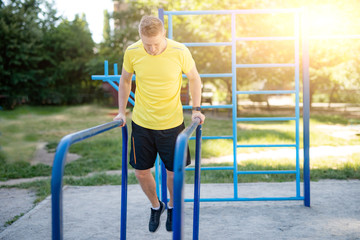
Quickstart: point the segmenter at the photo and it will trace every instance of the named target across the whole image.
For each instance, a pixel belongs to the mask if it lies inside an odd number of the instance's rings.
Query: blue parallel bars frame
[[[174,188],[173,229],[173,239],[179,240],[183,238],[184,234],[183,230],[184,216],[184,202],[185,168],[187,156],[187,151],[188,141],[191,135],[196,127],[196,143],[195,166],[194,200],[193,221],[193,239],[199,239],[199,226],[200,192],[200,182],[201,160],[201,130],[200,119],[195,119],[191,124],[178,135],[175,148],[174,167]]]
[[[73,144],[120,126],[122,125],[122,121],[114,121],[68,135],[63,137],[57,147],[52,171],[51,185],[52,221],[52,240],[63,240],[63,200],[62,195],[63,177],[67,153],[71,145]],[[125,240],[126,238],[126,226],[127,204],[127,180],[128,176],[127,161],[127,145],[128,139],[127,126],[125,125],[122,129],[122,167],[121,202],[121,222],[120,239]]]
[[[200,11],[165,11],[159,8],[159,16],[163,21],[164,15],[168,15],[168,38],[173,40],[173,31],[172,24],[174,15],[210,15],[212,14],[231,15],[231,34],[232,38],[231,42],[220,42],[210,43],[206,42],[196,43],[185,43],[187,47],[199,46],[203,47],[212,46],[232,46],[232,73],[206,74],[200,74],[201,77],[232,77],[232,105],[206,106],[202,106],[202,108],[232,108],[233,136],[206,136],[202,139],[233,139],[233,154],[234,158],[233,167],[203,167],[202,170],[233,170],[234,188],[234,198],[215,198],[201,199],[201,201],[251,201],[304,200],[304,206],[310,206],[310,178],[305,176],[310,176],[309,161],[309,141],[305,141],[309,138],[309,105],[307,104],[309,101],[309,76],[305,74],[303,76],[304,96],[303,114],[304,130],[304,197],[300,196],[300,174],[299,151],[299,125],[300,117],[299,94],[299,82],[300,64],[299,59],[300,37],[300,17],[301,9],[265,9],[243,10]],[[292,147],[296,148],[296,170],[280,171],[237,171],[237,148],[243,148],[245,147]],[[285,118],[237,118],[237,94],[295,94],[295,117]],[[237,189],[238,185],[238,174],[296,174],[296,197],[262,198],[239,198]],[[273,144],[251,145],[237,145],[237,121],[295,121],[295,136],[296,134],[295,144]],[[243,91],[236,91],[236,68],[273,68],[275,67],[291,67],[295,68],[295,90]],[[272,14],[274,13],[290,13],[294,14],[294,36],[272,37],[236,37],[236,14]],[[236,41],[278,41],[280,40],[294,40],[294,49],[295,63],[250,64],[236,64]],[[303,42],[303,68],[304,74],[308,69],[308,63],[306,66],[306,55],[308,45],[304,44],[306,38]],[[187,168],[186,171],[194,170],[194,168]],[[184,109],[188,109],[192,106],[184,106]],[[194,201],[191,199],[184,199],[188,202]]]

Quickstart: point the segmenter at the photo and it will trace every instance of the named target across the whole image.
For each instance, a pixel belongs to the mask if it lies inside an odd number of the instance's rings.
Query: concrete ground
[[[304,207],[302,201],[262,202],[202,202],[200,210],[200,239],[235,239],[356,239],[360,239],[360,180],[345,181],[325,180],[311,183],[311,208]],[[64,188],[64,239],[119,239],[120,231],[120,186],[73,187],[74,186]],[[6,240],[33,239],[51,239],[51,199],[48,197],[13,224],[0,233],[0,239]],[[165,230],[166,213],[162,215],[161,226],[157,233],[148,233],[149,205],[143,193],[138,185],[129,185],[128,194],[127,239],[171,239],[172,235]],[[239,184],[239,197],[248,197],[295,196],[295,182],[286,182],[284,183],[251,183]],[[233,191],[233,184],[202,184],[201,189],[201,197],[232,197]],[[192,239],[192,203],[185,203],[185,239]],[[185,192],[187,197],[192,197],[192,185],[186,185]]]

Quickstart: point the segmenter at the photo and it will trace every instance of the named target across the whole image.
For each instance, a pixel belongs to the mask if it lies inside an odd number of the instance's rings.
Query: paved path
[[[360,239],[360,206],[359,202],[360,190],[360,180],[345,181],[325,180],[311,183],[311,208],[304,207],[302,201],[270,202],[233,202],[201,203],[200,216],[200,238],[205,240],[218,239],[236,240],[243,239]],[[119,239],[120,213],[120,186],[72,187],[64,188],[64,239]],[[0,233],[0,239],[5,240],[34,239],[51,239],[51,211],[50,196],[10,226]],[[129,185],[127,239],[171,239],[171,234],[166,232],[164,224],[166,219],[166,214],[162,215],[162,224],[160,230],[154,234],[150,234],[147,230],[148,219],[150,211],[145,197],[138,185]],[[243,197],[276,196],[293,196],[295,192],[295,182],[286,182],[284,183],[253,183],[239,184],[239,196]],[[201,190],[202,197],[232,197],[233,184],[203,184]],[[192,211],[192,203],[185,203],[185,239],[191,239]],[[192,197],[192,185],[186,185],[185,194]]]

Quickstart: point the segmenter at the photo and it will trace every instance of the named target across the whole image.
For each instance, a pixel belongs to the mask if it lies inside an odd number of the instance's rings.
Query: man
[[[174,152],[176,139],[179,133],[184,129],[183,112],[180,97],[182,77],[182,73],[185,73],[190,83],[190,89],[193,104],[192,119],[201,118],[200,124],[204,123],[205,117],[200,111],[201,97],[201,80],[190,52],[184,45],[164,37],[166,33],[162,22],[158,17],[146,16],[141,19],[139,26],[140,40],[128,47],[125,53],[122,73],[119,85],[119,114],[113,119],[126,122],[125,113],[128,98],[131,88],[132,73],[136,72],[136,82],[135,105],[132,116],[132,130],[131,141],[130,164],[135,170],[135,174],[143,191],[150,201],[152,206],[149,224],[149,231],[154,232],[158,229],[160,222],[160,217],[165,208],[165,204],[159,200],[156,191],[156,184],[150,170],[154,165],[158,152],[167,169],[167,182],[170,198],[168,207],[166,227],[167,231],[172,231],[173,183],[174,174],[173,169]],[[190,157],[188,153],[187,165],[190,164]]]

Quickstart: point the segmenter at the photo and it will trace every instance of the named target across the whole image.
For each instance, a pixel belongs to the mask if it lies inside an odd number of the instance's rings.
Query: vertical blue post
[[[167,175],[165,166],[163,162],[161,160],[161,201],[165,203],[166,209],[167,207]]]
[[[165,166],[163,162],[161,162],[161,201],[163,201],[167,208],[167,177],[166,170]],[[160,20],[164,23],[164,11],[161,7],[159,10],[158,8],[158,15]],[[159,185],[158,180],[157,178],[157,186]]]
[[[108,76],[108,62],[106,59],[104,62],[104,75],[107,76]]]
[[[309,132],[309,128],[310,122],[309,124],[310,112],[310,94],[309,71],[309,41],[308,37],[307,30],[308,25],[306,21],[305,11],[303,11],[302,18],[302,38],[303,60],[303,134],[304,156],[304,164],[303,168],[304,178],[304,205],[310,208],[310,160],[309,151],[310,145]]]
[[[121,196],[121,220],[120,239],[122,240],[126,240],[126,228],[127,208],[127,190],[128,170],[128,164],[127,159],[128,149],[127,151],[128,139],[127,126],[125,125],[122,129],[122,134],[123,138],[122,143],[123,141],[122,148],[122,169]]]
[[[159,156],[157,156],[155,163],[155,176],[156,186],[156,190],[157,196],[160,196],[160,175],[159,164],[160,166],[159,161]]]
[[[295,60],[295,91],[296,89],[295,98],[295,103],[296,127],[295,133],[296,139],[295,138],[296,143],[296,196],[300,198],[300,173],[299,152],[299,121],[300,117],[299,108],[299,38],[300,26],[299,17],[300,17],[298,13],[294,13],[294,20],[295,50],[295,54],[294,52]]]
[[[194,201],[193,222],[193,240],[198,240],[199,238],[199,226],[200,198],[200,193],[201,173],[201,141],[202,129],[201,125],[199,125],[196,130],[196,143],[195,164],[195,170],[194,191]]]
[[[118,75],[118,66],[116,62],[114,65],[114,75]]]
[[[233,167],[233,174],[234,194],[234,198],[237,199],[238,197],[238,188],[237,190],[238,185],[237,164],[237,110],[237,93],[236,88],[237,90],[236,65],[236,17],[235,13],[233,13],[231,19],[231,23],[232,45],[232,116],[233,138],[233,154],[234,158]]]

